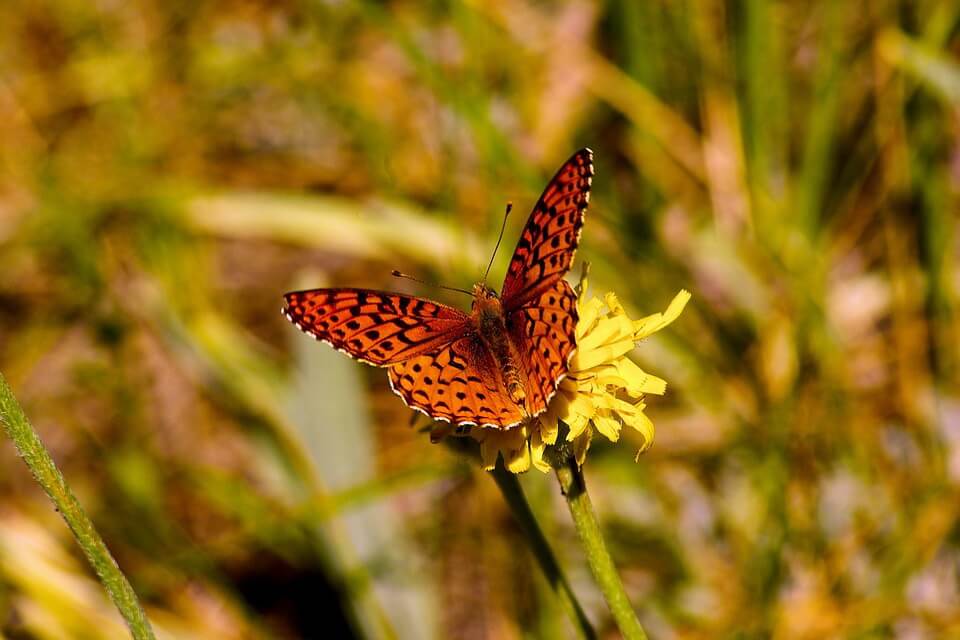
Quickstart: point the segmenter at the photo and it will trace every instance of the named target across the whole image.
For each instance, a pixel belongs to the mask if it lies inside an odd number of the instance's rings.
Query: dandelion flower
[[[503,457],[506,468],[515,473],[526,471],[532,465],[546,473],[552,468],[543,456],[548,446],[556,444],[563,424],[567,426],[566,440],[571,443],[578,464],[582,465],[595,431],[615,443],[624,425],[635,429],[643,436],[643,445],[637,456],[652,445],[655,427],[644,411],[646,394],[663,395],[667,385],[663,379],[645,372],[628,357],[638,342],[669,325],[680,315],[692,295],[681,289],[663,313],[656,313],[639,320],[631,320],[614,293],[608,293],[601,299],[587,295],[588,282],[586,266],[578,290],[577,349],[570,362],[569,370],[545,412],[522,427],[506,431],[486,429],[471,434],[481,442],[481,455],[485,469],[493,469],[499,455]]]

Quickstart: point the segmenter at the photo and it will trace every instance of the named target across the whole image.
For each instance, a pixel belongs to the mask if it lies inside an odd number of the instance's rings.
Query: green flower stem
[[[503,468],[502,464],[498,464],[492,474],[495,481],[523,532],[527,541],[549,584],[564,609],[570,617],[575,629],[583,639],[596,639],[596,634],[574,594],[561,569],[559,564],[528,503],[516,475]]]
[[[626,640],[646,640],[647,636],[640,623],[625,591],[616,568],[608,552],[586,488],[585,482],[581,469],[572,455],[566,457],[563,463],[555,467],[557,477],[585,552],[590,569],[605,599],[617,625]]]
[[[33,475],[49,496],[67,524],[115,605],[123,617],[133,637],[138,640],[154,639],[152,628],[131,586],[123,574],[90,520],[73,494],[16,400],[4,377],[0,373],[0,421]]]

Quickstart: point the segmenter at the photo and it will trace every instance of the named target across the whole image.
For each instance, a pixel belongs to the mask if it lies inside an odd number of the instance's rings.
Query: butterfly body
[[[502,376],[508,393],[512,401],[527,414],[527,408],[525,404],[526,394],[522,381],[519,363],[520,359],[515,347],[511,343],[501,302],[495,292],[483,283],[477,283],[474,287],[474,299],[472,315],[478,334],[492,356]]]
[[[499,295],[482,281],[473,287],[474,300],[470,313],[431,300],[389,292],[347,288],[298,291],[285,294],[284,315],[302,331],[365,363],[388,368],[390,387],[413,408],[433,418],[459,425],[476,425],[507,429],[543,412],[568,369],[568,361],[575,348],[576,294],[563,278],[572,263],[587,206],[593,170],[591,150],[580,149],[560,168],[534,206],[516,247]]]

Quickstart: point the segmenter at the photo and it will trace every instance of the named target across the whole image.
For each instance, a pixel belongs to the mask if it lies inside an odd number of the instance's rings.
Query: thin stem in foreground
[[[646,640],[647,636],[640,623],[625,591],[616,568],[608,552],[586,488],[582,472],[574,458],[570,456],[555,468],[562,492],[566,500],[591,571],[625,640]]]
[[[111,599],[122,615],[133,637],[137,640],[153,640],[155,636],[135,593],[88,517],[75,497],[16,400],[4,377],[0,373],[0,421],[33,475],[51,499],[70,529]]]
[[[580,637],[593,640],[597,637],[595,632],[573,592],[561,568],[526,499],[516,475],[503,468],[499,463],[492,473],[493,478],[508,504],[515,519],[521,528],[529,545],[549,584],[567,613]]]

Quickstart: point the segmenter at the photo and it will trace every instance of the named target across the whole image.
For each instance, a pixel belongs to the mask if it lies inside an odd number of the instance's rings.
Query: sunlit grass
[[[0,367],[136,588],[180,637],[307,636],[319,629],[376,637],[550,637],[573,633],[494,490],[470,461],[428,443],[377,373],[296,335],[279,315],[280,293],[298,285],[394,288],[463,303],[388,277],[393,268],[464,287],[480,275],[507,200],[516,206],[504,246],[511,246],[546,174],[579,146],[595,149],[597,172],[580,257],[592,261],[594,287],[615,290],[632,317],[663,308],[680,287],[694,292],[693,302],[670,331],[644,342],[633,354],[638,364],[671,381],[668,394],[646,409],[657,425],[657,444],[639,460],[597,443],[585,472],[615,560],[650,637],[951,635],[960,629],[955,573],[960,475],[960,333],[957,328],[960,70],[956,2],[876,3],[605,3],[329,4],[211,7],[177,3],[154,8],[55,1],[0,7]],[[17,575],[13,564],[0,564],[0,621],[46,638],[75,616]],[[40,499],[9,446],[1,500],[26,532],[54,526],[36,514]],[[573,533],[547,479],[523,477],[524,487],[554,549],[573,548]],[[576,554],[557,554],[600,635],[613,624]],[[340,607],[339,619],[318,620],[312,589]],[[492,280],[502,277],[510,252],[502,250]],[[67,567],[88,588],[81,564]]]

